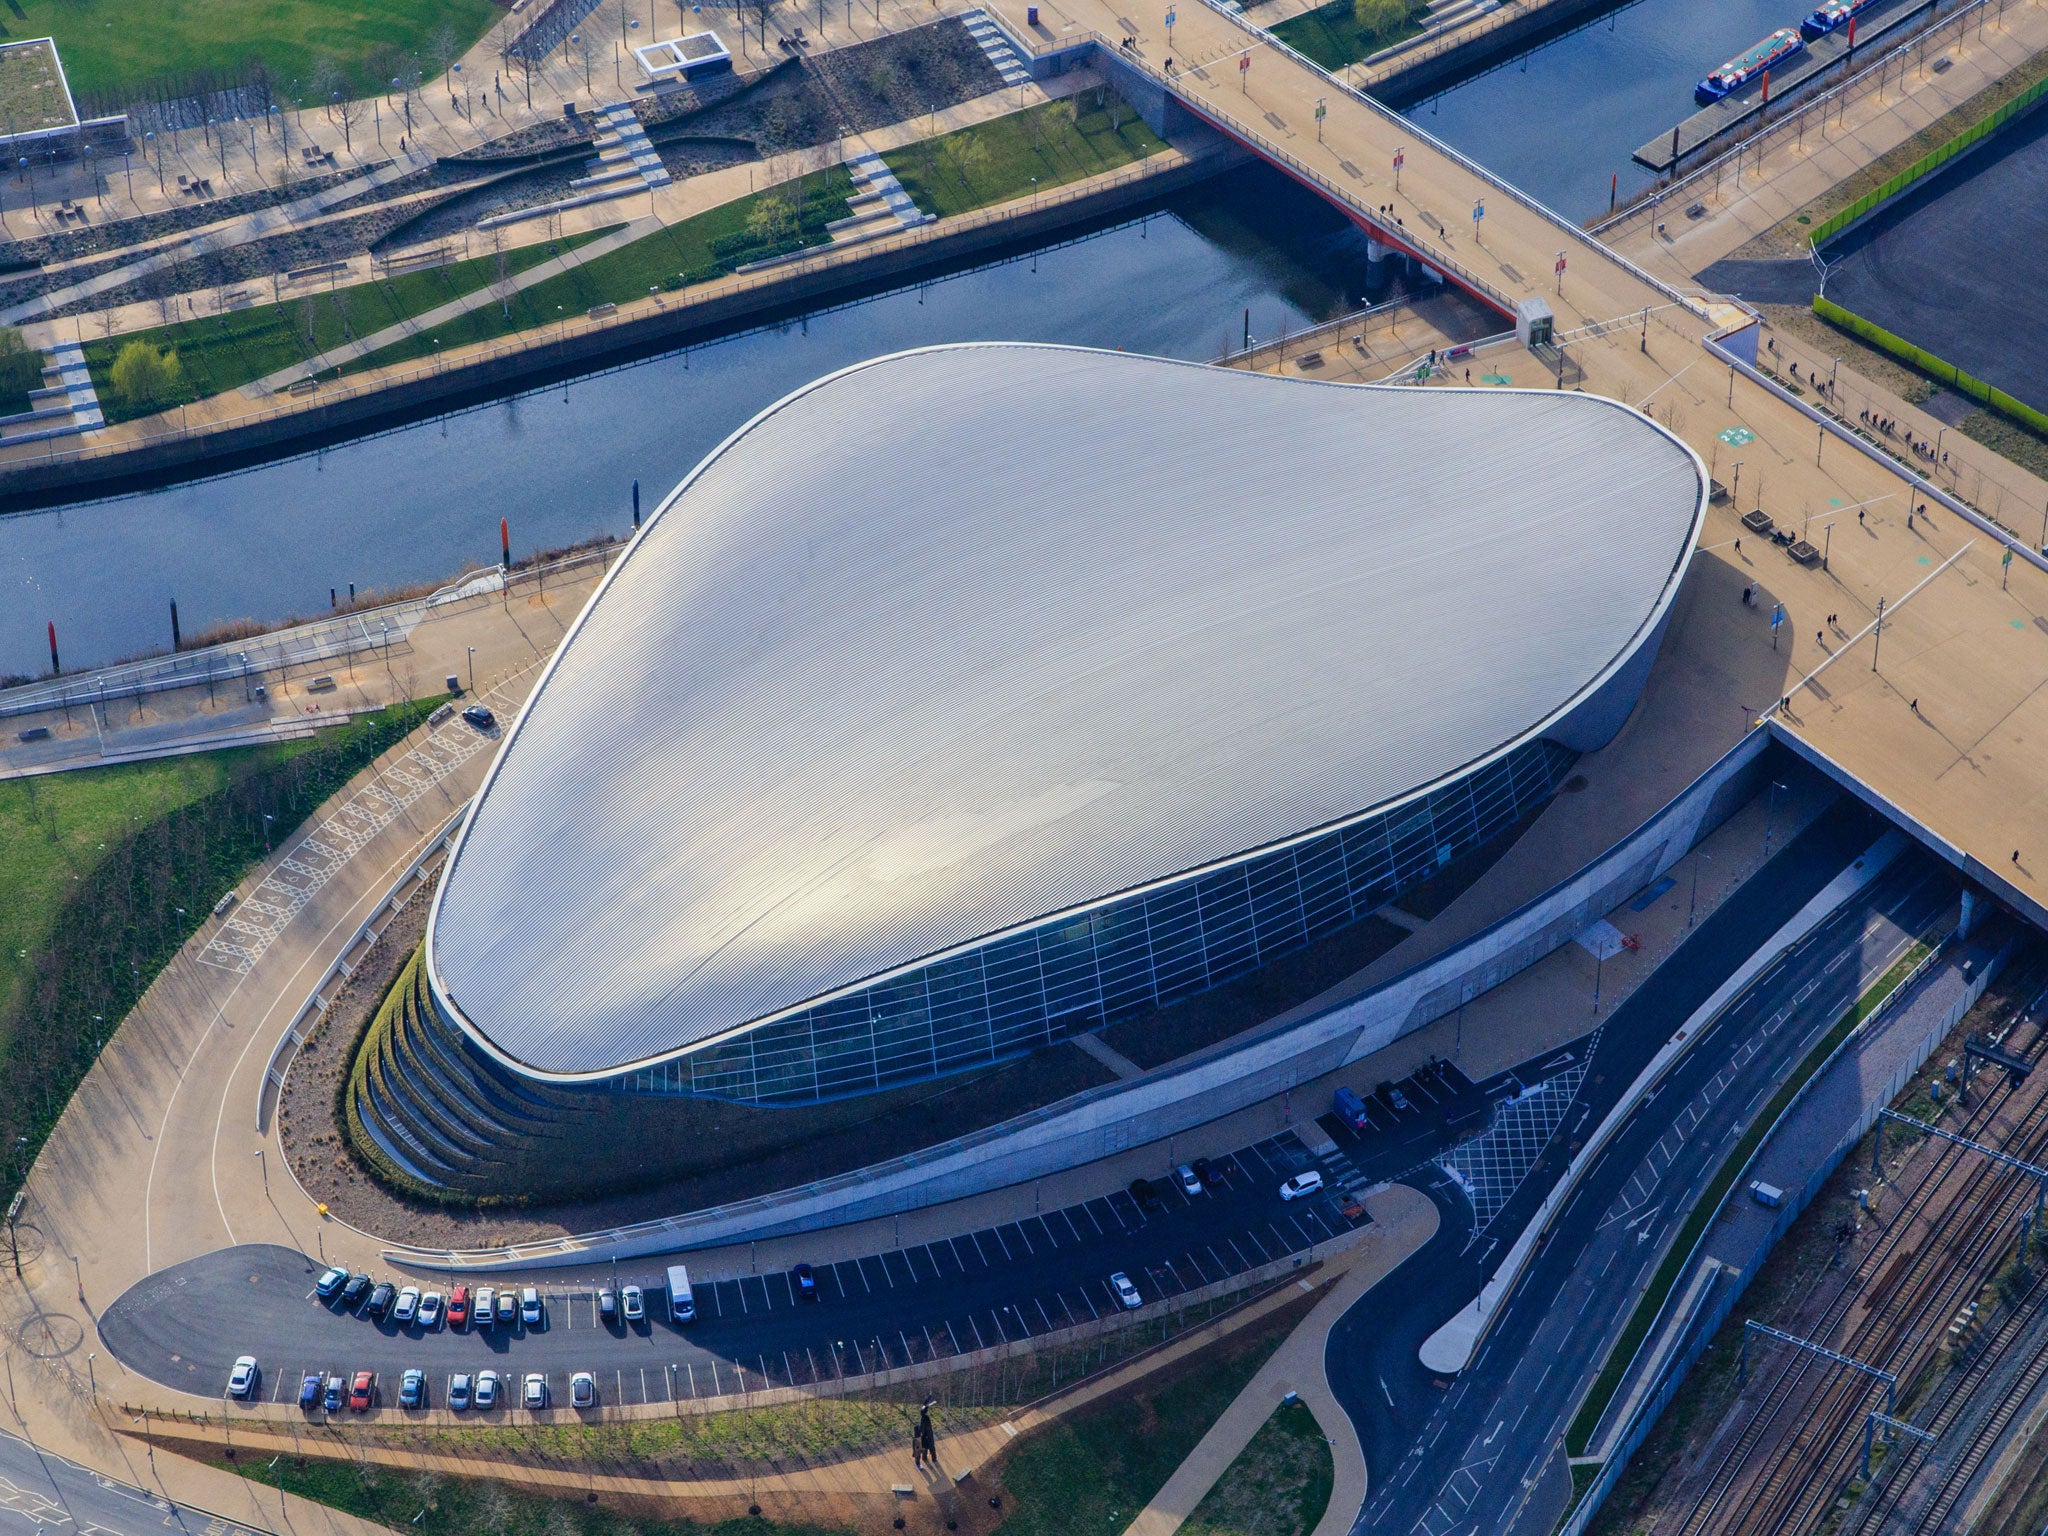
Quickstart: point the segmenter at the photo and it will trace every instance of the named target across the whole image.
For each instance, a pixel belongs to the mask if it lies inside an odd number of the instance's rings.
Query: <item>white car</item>
[[[251,1355],[242,1355],[235,1361],[228,1384],[229,1393],[237,1398],[248,1399],[255,1394],[260,1373],[257,1360]]]
[[[1175,1175],[1184,1195],[1191,1199],[1200,1195],[1203,1191],[1203,1184],[1190,1165],[1182,1164],[1175,1169]]]
[[[1319,1171],[1310,1169],[1294,1175],[1282,1183],[1279,1190],[1280,1198],[1284,1201],[1290,1201],[1310,1195],[1322,1189],[1325,1180]]]
[[[519,1311],[522,1324],[530,1328],[540,1326],[543,1318],[542,1303],[537,1289],[529,1286],[521,1290],[519,1298]]]
[[[443,1312],[443,1297],[438,1291],[428,1291],[420,1299],[417,1311],[417,1319],[422,1329],[435,1329],[441,1324]]]
[[[547,1408],[549,1401],[549,1393],[546,1376],[540,1373],[529,1373],[524,1377],[523,1390],[523,1401],[527,1409],[536,1411]]]
[[[477,1374],[471,1399],[478,1410],[487,1410],[496,1407],[500,1380],[499,1374],[494,1369],[486,1369]]]
[[[492,1326],[495,1316],[495,1292],[492,1287],[484,1286],[477,1291],[472,1312],[472,1328],[487,1329]]]
[[[416,1287],[408,1285],[401,1290],[394,1306],[392,1315],[395,1322],[401,1325],[411,1324],[417,1317],[421,1298],[420,1290]]]
[[[639,1286],[629,1284],[622,1289],[622,1309],[625,1320],[629,1322],[635,1322],[643,1320],[645,1316],[644,1290]]]
[[[572,1406],[578,1409],[588,1409],[597,1405],[597,1392],[594,1376],[588,1371],[579,1371],[571,1375],[571,1386]]]
[[[470,1406],[472,1398],[472,1386],[471,1377],[465,1373],[455,1373],[448,1378],[446,1397],[447,1405],[451,1411],[463,1411]]]
[[[1139,1292],[1126,1273],[1117,1271],[1109,1277],[1109,1284],[1121,1305],[1128,1309],[1136,1309],[1142,1306],[1142,1300]]]

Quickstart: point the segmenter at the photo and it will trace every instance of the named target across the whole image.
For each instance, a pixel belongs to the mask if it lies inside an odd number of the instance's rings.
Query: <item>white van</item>
[[[692,1287],[686,1266],[678,1264],[669,1266],[667,1272],[670,1311],[672,1320],[679,1324],[690,1324],[696,1320],[697,1314]]]

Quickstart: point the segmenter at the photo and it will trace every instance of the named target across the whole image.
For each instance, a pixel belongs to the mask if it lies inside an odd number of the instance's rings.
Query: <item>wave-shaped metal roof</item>
[[[952,947],[1248,852],[1395,800],[1542,731],[1630,656],[1659,620],[1691,551],[1706,490],[1697,458],[1655,424],[1617,404],[1577,393],[1346,387],[1100,351],[979,343],[897,354],[841,371],[788,396],[727,439],[665,502],[577,620],[501,749],[436,898],[428,955],[442,1000],[493,1053],[539,1074],[591,1078],[664,1058]]]

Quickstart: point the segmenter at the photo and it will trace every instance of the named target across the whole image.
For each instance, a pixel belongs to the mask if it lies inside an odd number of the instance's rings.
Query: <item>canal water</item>
[[[1242,340],[1246,309],[1257,339],[1335,315],[1361,302],[1362,240],[1340,216],[1278,176],[1254,166],[1169,198],[1146,216],[1038,251],[788,323],[252,471],[151,493],[0,519],[0,675],[40,673],[47,664],[43,625],[55,620],[68,666],[92,665],[168,643],[168,602],[177,600],[186,631],[243,616],[266,621],[325,611],[330,587],[380,588],[432,580],[496,557],[498,518],[509,519],[516,551],[553,547],[630,527],[630,483],[637,477],[649,506],[723,437],[782,394],[834,368],[902,347],[975,339],[1050,340],[1206,360]],[[1612,170],[1631,188],[1630,150],[1689,111],[1692,82],[1776,25],[1797,24],[1800,0],[1642,0],[1412,109],[1414,121],[1576,219],[1604,210]],[[1056,476],[1059,444],[1048,443],[1045,472]]]

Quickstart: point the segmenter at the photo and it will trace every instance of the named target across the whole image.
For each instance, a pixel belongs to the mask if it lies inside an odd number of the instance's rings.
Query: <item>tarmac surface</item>
[[[2048,180],[2048,112],[2039,111],[2004,130],[1994,142],[1936,172],[1865,225],[1830,246],[1826,296],[1878,325],[2030,404],[2048,409],[2048,293],[2025,275],[2038,272],[2041,252],[2048,246],[2048,202],[2040,192]]]
[[[180,1506],[154,1492],[104,1476],[8,1432],[0,1432],[0,1531],[72,1530],[84,1536],[139,1536],[146,1532],[204,1532],[206,1536],[256,1536],[256,1528],[200,1510]]]
[[[1955,901],[1955,881],[1927,856],[1910,851],[1769,969],[1731,1004],[1642,1103],[1582,1177],[1469,1366],[1453,1384],[1420,1368],[1415,1346],[1475,1288],[1486,1237],[1445,1179],[1424,1185],[1445,1217],[1436,1238],[1331,1334],[1331,1376],[1379,1472],[1357,1527],[1441,1533],[1462,1529],[1548,1531],[1563,1512],[1571,1485],[1561,1443],[1582,1384],[1591,1380],[1701,1188],[1767,1097],[1850,1005],[1914,940],[1941,932]],[[1711,932],[1721,916],[1740,917],[1747,902],[1738,897],[1614,1015],[1606,1038],[1622,1041],[1676,1030],[1728,969],[1729,932]],[[1761,887],[1835,873],[1845,821],[1830,817],[1751,884]],[[1595,1055],[1604,1072],[1561,1143],[1597,1121],[1638,1069],[1618,1056]],[[1570,1149],[1555,1144],[1545,1158],[1561,1166]],[[1443,1277],[1462,1271],[1473,1277],[1458,1286]]]

